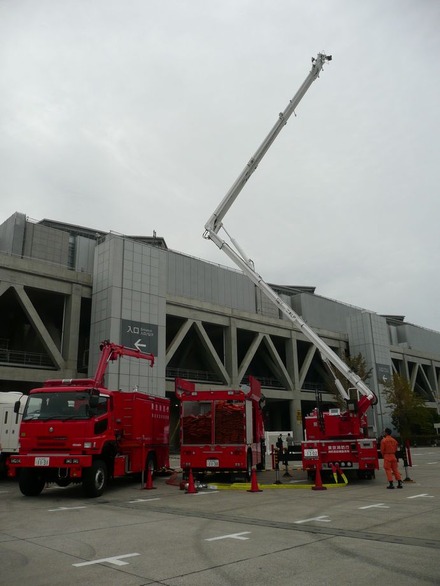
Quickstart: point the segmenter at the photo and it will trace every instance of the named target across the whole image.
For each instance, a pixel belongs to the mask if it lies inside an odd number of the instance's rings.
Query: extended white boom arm
[[[292,310],[261,277],[255,270],[253,262],[246,256],[236,241],[228,235],[237,252],[217,234],[222,227],[227,233],[222,223],[223,218],[266,153],[313,82],[318,76],[325,62],[330,61],[333,57],[319,53],[316,59],[312,59],[312,69],[299,89],[284,111],[280,114],[276,123],[254,155],[248,163],[205,225],[204,237],[213,241],[219,249],[224,251],[229,257],[251,280],[286,316],[302,330],[304,334],[319,350],[323,360],[333,374],[337,388],[344,399],[349,399],[349,395],[335,375],[332,366],[336,367],[355,387],[358,391],[372,403],[375,399],[375,395],[367,386],[358,375],[353,372],[346,364],[306,323],[301,317]]]

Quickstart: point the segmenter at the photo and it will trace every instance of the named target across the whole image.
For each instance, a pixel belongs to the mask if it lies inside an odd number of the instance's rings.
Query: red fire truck
[[[334,472],[338,469],[345,473],[354,471],[359,478],[372,479],[375,474],[375,470],[379,468],[377,442],[375,438],[368,437],[368,424],[366,412],[375,400],[368,396],[364,395],[358,400],[346,400],[347,409],[332,408],[323,411],[319,401],[317,406],[310,415],[305,417],[305,440],[301,443],[303,468],[313,476],[318,464],[324,472]]]
[[[103,493],[109,478],[169,468],[169,400],[136,391],[125,392],[108,390],[104,385],[104,376],[108,363],[122,357],[145,359],[153,366],[155,356],[105,341],[101,345],[101,354],[95,377],[90,379],[47,380],[43,386],[30,391],[23,414],[19,437],[19,453],[10,457],[8,474],[13,477],[18,473],[20,491],[26,496],[36,496],[41,493],[46,483],[53,482],[61,486],[67,486],[72,483],[81,483],[86,497],[97,497]],[[17,402],[15,408],[18,413],[21,404]]]
[[[196,390],[194,383],[181,379],[175,381],[176,395],[180,402],[180,432],[181,446],[180,451],[181,467],[187,474],[190,468],[194,473],[219,472],[236,472],[245,473],[250,478],[253,466],[263,470],[265,463],[264,423],[263,416],[264,398],[261,393],[261,386],[258,380],[249,376],[249,387],[242,387],[238,390]]]

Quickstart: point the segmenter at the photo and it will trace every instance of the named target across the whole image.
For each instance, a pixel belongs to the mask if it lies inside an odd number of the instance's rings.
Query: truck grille
[[[67,437],[63,437],[38,437],[37,440],[34,451],[46,450],[57,451],[62,451],[66,450],[69,446],[67,439]]]

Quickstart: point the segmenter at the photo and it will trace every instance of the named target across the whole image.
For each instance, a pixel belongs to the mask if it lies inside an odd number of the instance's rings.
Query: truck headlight
[[[84,442],[83,447],[86,449],[91,449],[92,447],[92,442]]]

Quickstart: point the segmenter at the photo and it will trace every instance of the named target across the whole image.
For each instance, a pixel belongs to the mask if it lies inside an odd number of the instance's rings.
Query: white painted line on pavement
[[[388,508],[390,507],[383,504],[385,503],[379,503],[377,504],[361,507],[358,508],[362,510],[373,508]]]
[[[128,502],[130,503],[147,502],[160,500],[160,498],[158,497],[154,498],[146,499],[138,499],[130,501]]]
[[[250,531],[246,531],[246,532],[224,535],[212,538],[204,539],[207,541],[213,541],[225,539],[230,538],[230,539],[247,540],[250,538],[246,537],[243,536],[251,533]]]
[[[431,495],[429,495],[426,493],[422,494],[420,494],[412,496],[407,497],[408,499],[412,499],[422,497],[431,498],[435,498]]]
[[[85,506],[78,506],[74,507],[60,507],[53,509],[49,509],[48,512],[54,512],[70,510],[83,509],[87,507]]]
[[[90,565],[104,563],[109,563],[118,566],[128,565],[128,562],[122,561],[121,560],[128,557],[139,556],[139,553],[132,553],[123,555],[104,558],[92,561],[73,564],[72,565],[76,567],[80,567]]]
[[[323,515],[325,516],[321,516],[313,518],[312,518],[296,521],[294,522],[297,524],[305,523],[310,521],[329,522],[330,522],[330,519],[327,517],[329,516]]]

